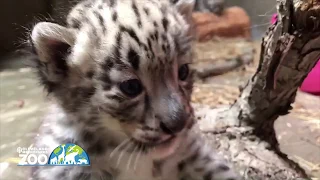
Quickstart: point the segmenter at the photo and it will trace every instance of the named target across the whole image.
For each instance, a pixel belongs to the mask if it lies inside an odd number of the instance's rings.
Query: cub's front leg
[[[184,149],[184,155],[183,159],[179,162],[178,167],[180,174],[181,180],[241,180],[240,175],[234,171],[233,167],[225,160],[219,155],[215,153],[213,149],[202,140],[200,136],[193,134],[189,138]]]

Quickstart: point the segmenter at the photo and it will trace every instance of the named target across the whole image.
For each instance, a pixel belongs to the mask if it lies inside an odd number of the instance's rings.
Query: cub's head
[[[31,42],[38,57],[37,64],[38,73],[42,83],[54,98],[67,113],[81,116],[86,126],[100,125],[106,129],[119,131],[135,142],[140,143],[146,146],[167,147],[173,146],[181,134],[193,124],[193,111],[190,105],[190,97],[192,90],[192,71],[189,66],[192,60],[192,40],[191,15],[193,8],[193,3],[179,3],[172,5],[164,1],[148,0],[136,0],[98,1],[84,1],[73,8],[68,17],[66,27],[57,24],[46,22],[40,22],[33,28],[31,36]],[[94,123],[90,122],[90,118],[95,118]]]

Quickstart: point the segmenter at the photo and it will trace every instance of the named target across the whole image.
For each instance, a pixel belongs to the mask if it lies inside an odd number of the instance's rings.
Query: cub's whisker
[[[127,170],[129,170],[131,163],[131,161],[133,157],[133,155],[136,151],[139,146],[134,144],[134,148],[130,155],[129,160],[128,158]]]
[[[133,143],[130,141],[125,147],[125,149],[121,150],[121,152],[119,156],[117,161],[117,165],[116,166],[118,167],[122,158],[124,154],[124,152],[125,152],[130,148]]]
[[[141,143],[139,146],[138,152],[135,159],[134,166],[134,170],[136,170],[136,167],[138,163],[138,160],[140,157],[144,147],[143,146]]]
[[[129,142],[130,142],[130,139],[127,139],[125,140],[121,143],[111,152],[109,157],[112,158],[115,154],[115,153],[121,149],[123,147]]]

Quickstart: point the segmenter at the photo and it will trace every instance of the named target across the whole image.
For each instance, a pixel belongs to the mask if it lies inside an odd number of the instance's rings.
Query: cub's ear
[[[65,27],[61,26],[57,24],[46,22],[39,22],[33,29],[31,35],[31,39],[34,49],[36,52],[38,56],[40,61],[49,63],[55,61],[61,61],[68,52],[73,45],[75,40],[74,34],[68,29]]]
[[[67,28],[53,23],[45,22],[41,22],[36,24],[31,33],[31,45],[36,56],[38,57],[33,60],[36,64],[36,68],[41,82],[46,88],[50,92],[54,91],[54,89],[59,87],[67,77],[70,71],[68,60],[70,54],[75,42],[75,37],[74,33]]]

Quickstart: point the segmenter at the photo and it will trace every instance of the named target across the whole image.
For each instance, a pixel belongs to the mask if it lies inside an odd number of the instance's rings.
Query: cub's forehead
[[[104,61],[114,61],[114,63],[122,65],[129,65],[138,70],[139,66],[148,67],[151,65],[170,64],[174,61],[179,54],[183,54],[187,50],[180,47],[186,44],[188,26],[182,17],[173,6],[166,1],[146,0],[134,0],[98,1],[87,1],[76,6],[69,15],[68,20],[69,26],[79,32],[77,40],[78,46],[87,46],[86,49],[90,51],[95,60],[104,63]]]

